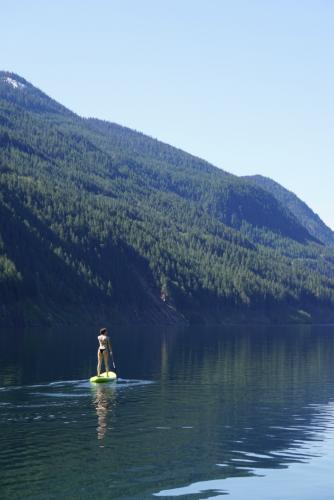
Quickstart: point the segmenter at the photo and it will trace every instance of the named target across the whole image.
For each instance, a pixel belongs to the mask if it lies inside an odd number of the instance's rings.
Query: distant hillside
[[[273,195],[253,182],[229,174],[198,158],[142,134],[111,123],[79,117],[15,74],[0,71],[0,324],[31,324],[43,322],[78,322],[107,319],[124,322],[239,321],[258,321],[323,320],[330,316],[334,303],[334,251],[323,244],[303,226],[294,214]]]
[[[254,176],[247,176],[242,178],[252,181],[272,194],[273,194],[278,201],[289,209],[299,222],[306,228],[308,232],[324,244],[334,246],[334,232],[321,220],[319,216],[312,211],[308,206],[293,193],[271,179],[260,175],[256,175]]]

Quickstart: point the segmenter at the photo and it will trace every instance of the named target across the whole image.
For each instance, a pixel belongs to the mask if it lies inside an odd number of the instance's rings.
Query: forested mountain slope
[[[286,207],[267,191],[246,180],[227,173],[191,155],[139,133],[115,124],[79,117],[51,99],[22,78],[10,73],[0,72],[0,323],[31,323],[45,321],[79,321],[112,317],[116,321],[150,321],[161,322],[269,319],[280,320],[304,318],[314,320],[328,318],[334,304],[334,252],[308,231]]]
[[[242,178],[252,181],[257,185],[274,195],[276,199],[290,210],[294,214],[296,218],[315,238],[328,245],[334,246],[334,232],[321,220],[319,216],[312,211],[309,207],[292,192],[288,190],[272,179],[259,175],[252,176],[247,176]]]

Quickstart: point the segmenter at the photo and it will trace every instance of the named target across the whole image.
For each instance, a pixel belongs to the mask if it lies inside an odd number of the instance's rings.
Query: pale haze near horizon
[[[334,87],[333,51],[334,45],[334,2],[325,0],[311,1],[274,1],[160,0],[95,0],[46,2],[41,0],[17,1],[0,0],[2,23],[0,39],[2,49],[0,69],[17,73],[58,101],[82,116],[93,116],[133,128],[202,158],[235,175],[259,174],[270,177],[298,195],[334,230],[334,218],[332,204],[334,143],[333,139]]]

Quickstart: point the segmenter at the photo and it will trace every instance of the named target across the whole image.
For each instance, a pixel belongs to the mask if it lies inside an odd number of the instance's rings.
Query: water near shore
[[[250,328],[244,326],[227,328],[165,329],[124,329],[113,332],[114,353],[119,377],[117,383],[100,386],[91,385],[87,380],[96,370],[96,334],[91,330],[0,332],[0,499],[128,499],[181,498],[197,499],[220,498],[267,500],[275,499],[320,500],[332,498],[334,483],[334,327],[313,327],[309,326]]]

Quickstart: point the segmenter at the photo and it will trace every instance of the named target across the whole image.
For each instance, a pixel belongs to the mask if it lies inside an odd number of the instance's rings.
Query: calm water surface
[[[221,498],[265,500],[279,499],[308,500],[333,499],[334,481],[334,327],[304,327],[257,328],[248,327],[173,329],[116,329],[112,334],[116,366],[119,377],[117,383],[100,386],[91,385],[87,380],[96,370],[96,333],[92,330],[65,330],[0,331],[0,499],[7,499],[146,499],[163,498],[198,499]]]

